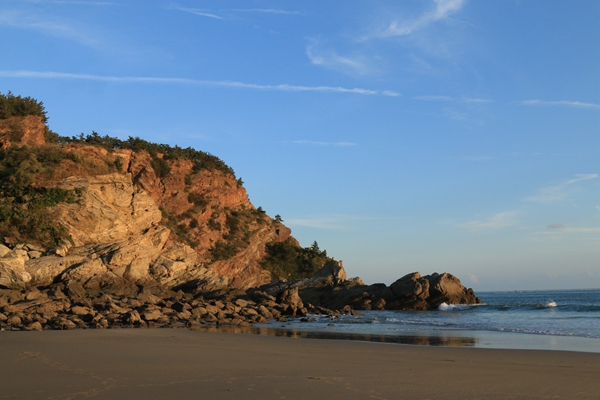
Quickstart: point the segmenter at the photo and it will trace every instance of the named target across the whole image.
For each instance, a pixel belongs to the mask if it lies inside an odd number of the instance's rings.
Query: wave
[[[444,302],[438,306],[437,310],[442,311],[468,310],[474,307],[483,306],[486,304],[448,304]]]

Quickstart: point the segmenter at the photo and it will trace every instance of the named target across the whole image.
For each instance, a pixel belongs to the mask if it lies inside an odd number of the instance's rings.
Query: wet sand
[[[212,399],[472,399],[600,399],[600,354],[556,351],[503,350],[459,347],[434,347],[332,340],[302,339],[246,334],[196,332],[184,329],[121,329],[111,330],[50,331],[38,332],[0,332],[0,399],[84,399],[156,399],[179,398]]]

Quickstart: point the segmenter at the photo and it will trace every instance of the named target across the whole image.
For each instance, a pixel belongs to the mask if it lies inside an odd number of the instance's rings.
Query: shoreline
[[[484,398],[488,399],[519,398],[539,399],[562,398],[592,399],[598,396],[597,376],[600,371],[600,354],[564,351],[491,349],[468,347],[420,346],[341,340],[330,340],[280,337],[266,335],[192,331],[187,329],[111,329],[107,330],[89,330],[0,333],[0,350],[4,356],[0,368],[4,398],[166,398],[178,396],[197,398],[231,399],[236,398],[263,399],[276,398],[299,399],[309,398],[448,399]]]
[[[332,327],[328,329],[304,329],[292,327],[275,327],[264,324],[258,324],[251,330],[257,330],[261,332],[248,332],[268,335],[331,340],[342,340],[389,343],[411,345],[464,347],[515,350],[534,350],[567,351],[590,353],[600,353],[600,338],[594,338],[560,335],[548,335],[533,333],[454,329],[420,329],[396,331],[349,331]]]
[[[218,332],[240,334],[251,334],[295,338],[350,341],[422,346],[449,347],[461,347],[506,350],[538,350],[580,352],[596,354],[600,352],[600,339],[581,337],[508,332],[457,330],[448,329],[428,330],[406,330],[400,334],[396,331],[392,333],[370,332],[350,332],[346,330],[303,329],[269,326],[265,324],[258,324],[252,327],[218,326],[193,327],[189,330],[200,332]]]

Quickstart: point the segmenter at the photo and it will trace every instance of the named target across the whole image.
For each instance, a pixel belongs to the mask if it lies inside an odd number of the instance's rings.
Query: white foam
[[[454,305],[445,303],[444,301],[443,303],[439,305],[438,310],[443,311],[450,311],[455,309],[457,307]]]
[[[557,303],[555,301],[551,300],[550,300],[546,303],[545,307],[550,308],[552,308],[557,307]]]

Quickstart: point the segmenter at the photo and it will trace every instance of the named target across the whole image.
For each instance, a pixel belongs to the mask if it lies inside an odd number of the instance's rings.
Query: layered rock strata
[[[168,289],[185,284],[208,290],[224,289],[228,280],[198,261],[198,255],[191,247],[170,239],[170,230],[160,224],[162,217],[161,212],[151,196],[133,184],[131,174],[110,174],[96,177],[66,179],[58,186],[64,189],[83,188],[82,197],[77,203],[57,205],[50,211],[70,233],[70,244],[51,249],[31,244],[17,244],[12,249],[0,244],[0,285],[9,289],[23,289],[48,286],[55,282],[76,282],[89,291],[98,292],[107,288],[132,285],[161,285]]]

